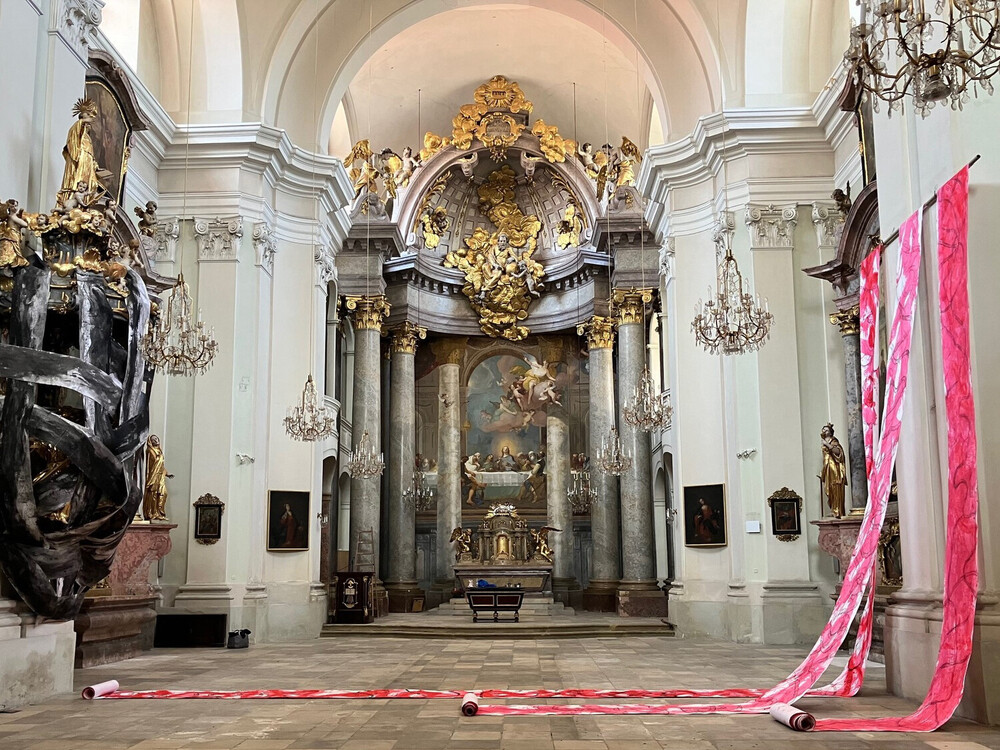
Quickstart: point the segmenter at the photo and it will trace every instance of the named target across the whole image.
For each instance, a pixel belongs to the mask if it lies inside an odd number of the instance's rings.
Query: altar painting
[[[468,455],[479,453],[483,463],[490,457],[497,468],[488,467],[484,470],[516,470],[515,462],[518,456],[525,456],[544,447],[541,428],[545,425],[545,405],[558,396],[553,387],[554,381],[547,378],[549,369],[530,356],[522,357],[506,354],[487,358],[474,369],[469,379],[466,448]]]

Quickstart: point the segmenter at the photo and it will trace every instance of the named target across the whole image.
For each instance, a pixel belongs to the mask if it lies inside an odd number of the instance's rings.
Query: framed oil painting
[[[772,534],[782,541],[792,541],[802,534],[801,521],[802,498],[796,493],[785,486],[771,495],[767,501],[771,511],[771,528]]]
[[[193,504],[195,509],[194,536],[195,540],[203,544],[213,544],[221,538],[222,529],[221,520],[225,505],[218,497],[210,494],[204,494]]]
[[[724,485],[719,484],[711,485],[687,486],[684,490],[685,546],[694,547],[721,547],[727,544],[727,524],[724,493]]]
[[[268,531],[267,550],[282,552],[307,550],[309,546],[309,493],[305,491],[291,491],[271,490],[269,494],[267,527]]]

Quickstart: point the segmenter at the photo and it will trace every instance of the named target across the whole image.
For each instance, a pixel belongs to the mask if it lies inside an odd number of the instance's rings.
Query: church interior
[[[1000,213],[999,0],[0,0],[0,608],[0,746],[7,748],[497,748],[619,748],[880,747],[955,750],[1000,746],[1000,516],[1000,356],[997,345]]]

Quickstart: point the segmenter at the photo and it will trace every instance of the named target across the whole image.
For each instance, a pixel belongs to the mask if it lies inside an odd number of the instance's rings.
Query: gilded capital
[[[450,337],[435,341],[430,345],[438,364],[461,364],[467,345],[468,340],[467,337]]]
[[[401,324],[389,330],[388,333],[391,334],[390,345],[390,353],[396,353],[415,354],[418,340],[426,339],[427,329],[416,325],[408,321],[406,321]]]
[[[385,318],[389,315],[390,306],[384,295],[377,295],[373,296],[345,296],[345,305],[354,322],[355,330],[370,330],[381,331]]]
[[[588,322],[581,324],[577,327],[578,335],[586,336],[589,349],[613,349],[617,324],[616,320],[610,317],[594,316]]]
[[[618,325],[641,324],[644,320],[645,305],[651,303],[653,299],[653,289],[638,289],[632,288],[630,289],[615,289],[613,293],[612,306],[613,311],[617,313]]]
[[[859,306],[856,305],[848,309],[831,314],[829,317],[831,324],[838,326],[841,334],[845,336],[860,333]]]

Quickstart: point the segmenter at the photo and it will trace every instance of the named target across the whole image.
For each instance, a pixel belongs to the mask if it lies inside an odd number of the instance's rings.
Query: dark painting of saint
[[[308,549],[309,492],[271,491],[269,499],[268,532],[268,551],[300,551]]]
[[[684,487],[685,529],[685,546],[725,546],[727,542],[724,496],[724,485],[719,484]]]

